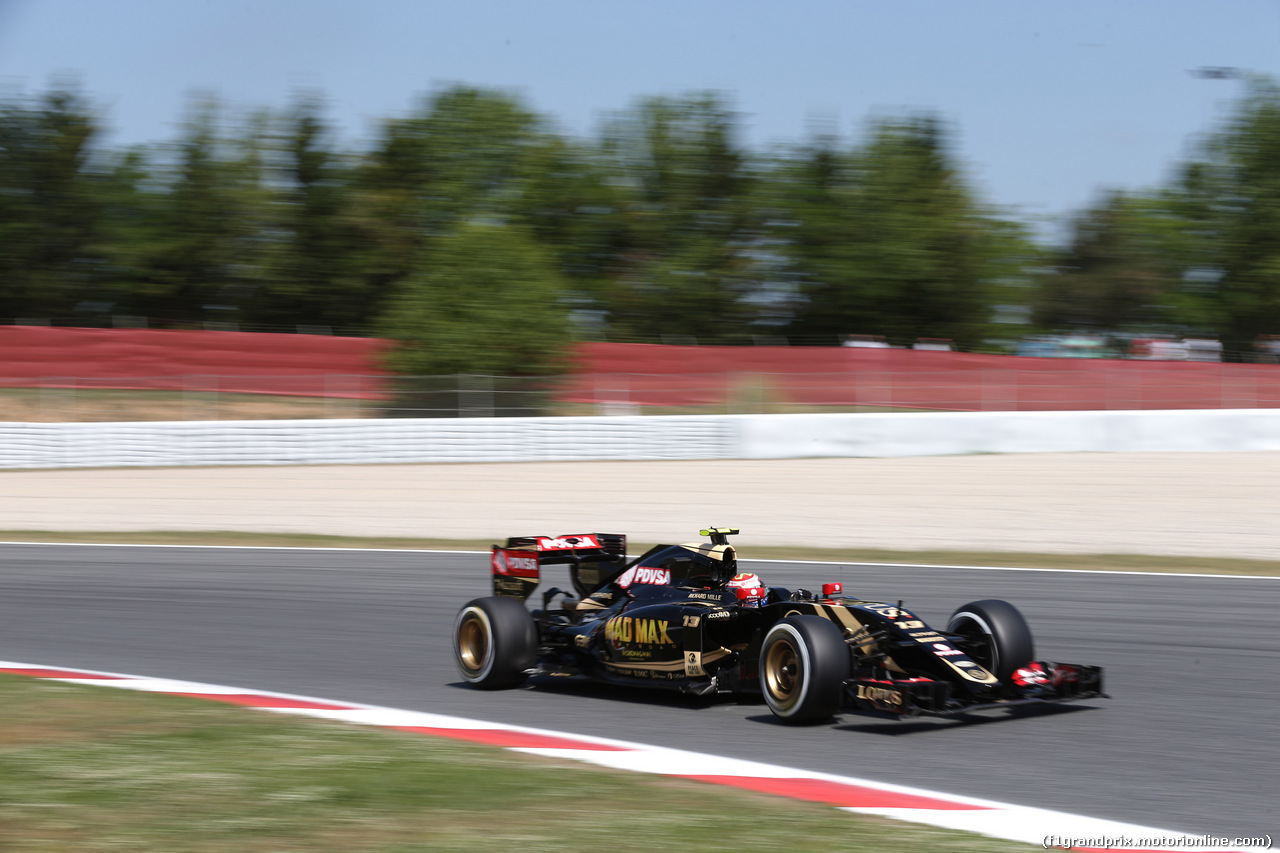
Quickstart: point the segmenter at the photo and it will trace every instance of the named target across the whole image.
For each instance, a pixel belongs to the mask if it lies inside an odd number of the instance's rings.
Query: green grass
[[[0,676],[0,850],[42,853],[113,851],[180,853],[349,853],[353,851],[502,853],[518,851],[774,851],[1016,851],[1028,847],[978,836],[839,812],[834,808],[662,777],[617,772],[419,735],[270,714],[198,700]]]
[[[1055,554],[1027,552],[926,550],[920,551],[855,548],[831,549],[784,546],[753,546],[748,543],[738,545],[739,556],[744,559],[777,559],[845,562],[875,562],[913,564],[990,566],[1182,573],[1204,573],[1261,576],[1280,576],[1280,561],[1227,558],[1117,554]],[[59,531],[0,530],[0,541],[125,544],[200,545],[275,547],[363,548],[450,550],[486,550],[500,540],[465,540],[423,537],[352,537],[311,534],[289,534],[218,531],[65,532]],[[639,554],[652,543],[629,542],[629,551]]]

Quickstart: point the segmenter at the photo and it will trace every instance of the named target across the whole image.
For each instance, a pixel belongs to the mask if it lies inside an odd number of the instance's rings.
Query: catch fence
[[[473,418],[612,415],[755,414],[944,411],[1061,411],[1280,408],[1280,365],[1111,361],[1062,365],[1054,360],[1006,357],[993,363],[926,365],[906,370],[863,365],[840,371],[777,372],[729,371],[702,373],[589,373],[541,378],[468,375],[401,377],[368,374],[244,375],[193,374],[160,376],[0,378],[0,421],[17,422],[187,420],[257,420],[335,418]]]

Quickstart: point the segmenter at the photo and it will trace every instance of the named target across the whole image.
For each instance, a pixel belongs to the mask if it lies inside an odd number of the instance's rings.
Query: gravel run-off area
[[[621,532],[638,542],[693,540],[702,525],[738,526],[744,555],[751,544],[932,550],[998,550],[1052,553],[1117,553],[1278,559],[1280,528],[1273,519],[1280,504],[1280,452],[1206,453],[1017,454],[943,457],[737,461],[668,461],[103,469],[0,472],[0,529],[85,531],[217,530],[501,540],[508,535]]]

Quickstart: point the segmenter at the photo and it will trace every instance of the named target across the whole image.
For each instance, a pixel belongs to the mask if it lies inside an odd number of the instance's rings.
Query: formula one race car
[[[738,530],[715,528],[700,531],[711,542],[657,546],[628,563],[625,536],[608,534],[512,538],[492,551],[493,596],[472,600],[459,611],[454,628],[454,651],[461,676],[475,687],[491,689],[518,686],[530,675],[584,676],[599,682],[667,688],[698,695],[717,693],[761,693],[773,714],[789,724],[823,721],[843,709],[901,716],[961,714],[977,710],[1104,697],[1101,667],[1034,660],[1033,637],[1016,607],[1001,600],[976,601],[957,608],[943,631],[932,628],[901,605],[843,597],[841,583],[824,583],[820,593],[763,586],[755,574],[740,573],[728,537]],[[542,607],[531,611],[524,604],[539,583],[541,566],[567,563],[574,594],[553,587],[542,594]]]

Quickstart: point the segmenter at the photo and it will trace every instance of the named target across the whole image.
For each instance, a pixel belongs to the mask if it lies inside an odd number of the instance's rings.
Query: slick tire
[[[1025,619],[1017,608],[1005,601],[991,599],[972,602],[962,606],[953,613],[948,624],[948,633],[961,635],[967,641],[960,647],[975,661],[987,669],[1000,681],[1007,681],[1015,671],[1034,659],[1035,653],[1032,633]]]
[[[518,686],[526,680],[529,669],[534,665],[537,649],[537,634],[533,619],[522,602],[511,598],[487,597],[473,600],[463,607],[456,618],[453,635],[455,660],[462,677],[473,686],[483,689],[500,689]]]
[[[763,642],[759,668],[760,686],[768,707],[782,722],[799,725],[825,721],[838,712],[843,702],[844,684],[850,673],[850,654],[840,629],[827,619],[811,615],[794,615],[779,621],[767,633]]]

